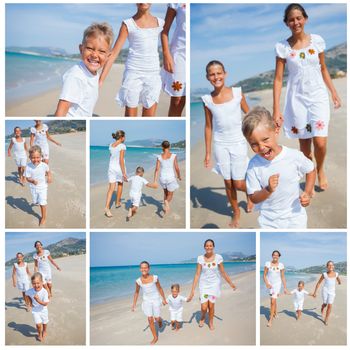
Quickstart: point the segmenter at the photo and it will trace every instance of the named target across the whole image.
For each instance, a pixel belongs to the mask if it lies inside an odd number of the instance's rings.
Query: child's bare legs
[[[297,310],[296,313],[296,320],[299,320],[301,316],[301,310]]]
[[[127,107],[126,105],[125,110],[125,117],[137,117],[137,113],[138,109],[137,107]]]
[[[233,180],[224,180],[227,198],[230,204],[233,211],[233,216],[231,221],[232,222],[228,225],[233,228],[239,228],[240,210],[238,204],[237,198],[237,194],[236,190],[234,186]]]
[[[143,107],[142,113],[142,117],[154,117],[156,113],[157,107],[157,103],[154,103],[151,107],[147,109],[148,108]]]
[[[47,206],[45,205],[40,205],[41,214],[41,218],[39,222],[39,226],[41,226],[45,224],[46,223],[47,215]]]
[[[116,183],[109,183],[106,199],[105,209],[105,213],[107,217],[112,217],[112,215],[110,211],[110,203],[112,198],[113,192],[114,192],[116,187]]]
[[[324,163],[326,155],[327,149],[327,137],[314,137],[313,140],[314,149],[314,153],[316,161],[316,166],[319,186],[321,190],[326,190],[328,187],[328,180],[325,173],[324,168]]]
[[[171,324],[172,330],[175,330],[176,328],[176,321],[171,320]]]
[[[270,309],[270,318],[267,325],[269,328],[272,324],[272,321],[276,314],[277,306],[276,299],[274,298],[269,299],[271,300]]]
[[[38,341],[40,341],[40,343],[43,339],[43,325],[41,324],[36,324],[36,328],[38,332]]]
[[[246,184],[245,180],[233,180],[233,183],[236,190],[241,191],[246,193],[247,201],[247,211],[249,214],[252,210],[254,206],[253,202],[252,202],[247,194],[247,191]]]
[[[208,304],[209,312],[209,328],[210,330],[214,330],[215,329],[214,326],[213,321],[214,323],[214,315],[215,309],[214,311],[215,305],[215,303],[211,303],[209,300]]]
[[[117,185],[117,190],[116,203],[116,207],[122,206],[121,205],[121,200],[123,188],[123,182],[118,182]]]
[[[137,212],[138,207],[137,207],[133,205],[129,208],[128,215],[127,217],[130,218],[134,216]]]
[[[326,315],[324,320],[324,324],[327,325],[328,325],[328,321],[332,308],[332,304],[327,304]]]
[[[175,321],[176,327],[175,331],[179,331],[181,327],[181,323],[177,321]]]
[[[43,328],[42,337],[44,340],[47,334],[47,324],[43,324]]]
[[[29,312],[30,310],[30,305],[27,300],[25,296],[25,292],[22,292],[22,294],[23,300],[26,306],[26,311]]]
[[[199,323],[199,327],[203,327],[204,323],[205,323],[205,319],[208,308],[209,300],[208,302],[202,303],[201,306],[201,317]]]
[[[158,339],[155,326],[154,323],[154,318],[152,317],[148,317],[149,326],[152,334],[153,336],[153,340],[151,341],[151,345],[155,344],[158,340]]]
[[[185,105],[186,100],[186,96],[177,97],[173,96],[172,96],[170,100],[170,104],[168,112],[168,116],[170,117],[177,116],[181,116],[183,109]]]
[[[24,175],[24,167],[18,167],[18,170],[19,182],[22,186],[25,181],[25,179],[23,175]]]

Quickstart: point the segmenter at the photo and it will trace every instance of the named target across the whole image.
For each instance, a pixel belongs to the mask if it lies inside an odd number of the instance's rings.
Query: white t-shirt
[[[15,158],[25,158],[27,157],[26,152],[24,147],[25,143],[25,138],[22,137],[22,142],[18,142],[14,136],[12,139],[13,146],[13,150]]]
[[[29,280],[27,272],[27,264],[25,261],[23,266],[19,266],[18,263],[14,263],[14,265],[16,273],[17,281],[20,282],[29,282]]]
[[[110,144],[109,148],[110,154],[109,170],[119,170],[120,168],[120,152],[126,150],[126,147],[124,143],[121,143],[115,147],[112,146],[112,144]]]
[[[49,300],[48,293],[46,289],[42,287],[41,290],[37,291],[33,288],[30,289],[25,292],[25,294],[31,298],[33,307],[32,308],[32,312],[40,312],[47,309],[47,306],[42,305],[37,302],[34,298],[35,295],[38,295],[39,299],[44,302],[49,302]]]
[[[147,185],[149,182],[144,178],[138,175],[135,175],[128,178],[128,182],[131,184],[130,189],[130,194],[137,195],[141,195],[142,193],[142,189],[143,185]]]
[[[304,299],[305,295],[309,295],[309,293],[305,290],[304,289],[300,291],[298,289],[294,289],[291,293],[292,294],[294,294],[294,301],[298,303],[303,302],[304,302]]]
[[[160,295],[158,290],[156,284],[158,280],[158,276],[157,275],[153,275],[153,281],[149,283],[143,284],[141,278],[138,278],[136,281],[137,284],[141,287],[143,295],[143,300],[146,301],[153,301],[160,300]]]
[[[268,268],[267,278],[270,284],[272,285],[281,284],[282,282],[281,275],[281,271],[284,270],[284,264],[283,264],[279,262],[277,266],[273,265],[272,265],[270,261],[269,261],[265,263],[265,268]]]
[[[69,69],[63,76],[63,87],[59,99],[67,101],[71,103],[70,107],[67,114],[67,117],[92,117],[93,111],[98,98],[99,86],[99,74],[94,75],[87,69],[83,62],[80,62]]]
[[[46,124],[42,124],[42,128],[39,130],[34,127],[31,127],[31,134],[34,134],[34,145],[37,145],[41,147],[41,148],[45,148],[48,147],[47,132],[49,128],[48,127]]]
[[[222,256],[216,253],[214,260],[210,262],[206,262],[203,255],[197,257],[197,263],[201,265],[202,269],[199,281],[199,288],[201,294],[207,294],[213,296],[219,297],[221,292],[221,275],[219,270],[218,265],[223,262]]]
[[[250,195],[265,188],[269,183],[269,177],[275,174],[279,174],[279,182],[275,191],[265,200],[255,205],[255,209],[260,211],[260,214],[270,220],[290,218],[306,211],[301,205],[299,197],[300,193],[299,180],[306,174],[310,172],[314,169],[314,165],[312,161],[306,157],[302,152],[282,146],[281,152],[271,161],[265,159],[257,154],[250,160],[246,176],[247,192]]]
[[[44,250],[42,255],[39,256],[36,252],[33,256],[33,259],[37,261],[38,263],[38,271],[44,274],[51,274],[51,268],[50,263],[48,258],[50,255],[50,254],[49,250]]]
[[[335,295],[335,292],[336,280],[338,276],[338,273],[335,274],[335,277],[328,277],[328,275],[325,271],[325,273],[323,273],[323,278],[324,276],[325,281],[323,289],[327,291],[328,295],[329,294]]]
[[[37,189],[43,189],[47,188],[46,175],[46,174],[49,170],[49,166],[45,163],[41,161],[36,167],[32,162],[28,163],[25,172],[25,177],[30,178],[37,181],[37,185],[30,183],[30,188]]]
[[[183,306],[183,303],[187,301],[187,298],[180,295],[179,295],[175,298],[171,295],[169,295],[166,300],[167,300],[169,306],[169,310],[172,311],[176,311],[180,310]]]

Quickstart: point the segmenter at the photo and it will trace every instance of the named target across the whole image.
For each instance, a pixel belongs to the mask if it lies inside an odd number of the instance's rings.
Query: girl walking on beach
[[[186,4],[182,3],[169,3],[166,14],[164,27],[161,36],[164,62],[162,72],[163,89],[167,94],[171,96],[168,116],[181,116],[186,100]],[[172,23],[176,17],[176,27],[169,48],[169,33]]]
[[[206,76],[208,80],[215,89],[210,94],[202,96],[205,114],[205,141],[206,153],[204,163],[206,168],[211,167],[211,157],[212,139],[214,143],[214,151],[216,162],[216,166],[213,170],[224,178],[224,182],[226,191],[227,198],[233,211],[233,216],[229,226],[233,228],[239,228],[240,211],[237,199],[237,189],[246,193],[246,184],[245,179],[248,163],[248,151],[246,141],[241,130],[242,126],[242,120],[241,109],[245,114],[250,110],[240,87],[226,87],[225,82],[227,74],[223,64],[219,61],[214,60],[209,62],[206,67]],[[247,196],[247,212],[251,212],[253,205]]]
[[[43,278],[43,286],[47,291],[50,299],[52,296],[52,276],[50,263],[59,271],[61,271],[60,267],[56,263],[51,256],[49,250],[44,249],[42,244],[40,241],[36,241],[34,245],[36,252],[33,256],[34,262],[34,272],[40,272]]]
[[[315,288],[313,296],[315,297],[318,289],[324,280],[324,284],[322,292],[323,303],[321,307],[321,312],[324,319],[324,325],[328,325],[329,316],[330,316],[332,308],[335,298],[335,291],[336,283],[341,284],[341,280],[340,280],[339,275],[335,270],[334,261],[328,261],[326,265],[327,268],[327,272],[323,273],[320,278]],[[326,309],[326,314],[325,312]]]
[[[150,13],[151,3],[136,3],[137,11],[135,15],[123,21],[117,39],[106,64],[104,67],[100,77],[100,85],[102,85],[111,68],[119,54],[127,38],[129,41],[129,50],[124,72],[122,85],[116,97],[117,102],[123,107],[125,107],[125,116],[136,117],[139,103],[143,105],[142,116],[147,117],[155,116],[161,88],[161,83],[158,48],[159,34],[163,30],[164,20],[154,16]]]
[[[281,255],[279,251],[276,250],[272,252],[272,260],[265,263],[264,272],[263,278],[270,297],[270,317],[267,326],[270,327],[272,326],[272,320],[277,317],[277,298],[279,297],[282,284],[283,282],[284,294],[289,293],[286,286],[285,272],[284,265],[278,261]]]
[[[197,257],[197,267],[192,286],[191,292],[188,301],[192,300],[198,282],[199,280],[199,285],[201,309],[201,317],[199,323],[199,328],[204,326],[207,311],[209,315],[209,330],[215,330],[214,325],[215,303],[217,299],[221,294],[221,275],[235,292],[236,287],[224,269],[223,260],[222,256],[218,254],[215,254],[214,250],[215,244],[213,240],[207,239],[204,243],[205,254]]]
[[[312,143],[314,150],[319,186],[320,190],[327,190],[328,182],[324,167],[327,148],[327,140],[330,115],[329,99],[327,89],[331,92],[332,101],[335,108],[339,108],[341,103],[326,66],[325,59],[325,42],[321,36],[314,34],[307,34],[304,29],[308,16],[304,8],[298,4],[291,4],[285,10],[284,21],[292,33],[290,37],[277,43],[275,47],[276,57],[276,64],[273,95],[273,117],[278,128],[283,127],[285,133],[288,138],[295,138],[299,140],[300,149],[306,157],[312,159]],[[288,78],[283,116],[280,110],[280,101],[284,70],[287,65],[288,71]]]
[[[150,275],[150,264],[146,261],[140,262],[140,267],[141,277],[136,280],[136,287],[132,306],[132,310],[134,313],[137,302],[140,290],[142,290],[143,299],[142,306],[142,310],[147,317],[148,318],[149,326],[153,336],[153,340],[151,342],[152,345],[158,341],[158,338],[154,322],[157,321],[160,329],[162,326],[162,320],[160,316],[160,312],[161,304],[166,305],[167,303],[164,292],[161,286],[157,275]]]
[[[30,146],[36,145],[40,147],[42,152],[42,159],[47,165],[49,162],[49,147],[48,140],[52,142],[58,146],[62,146],[61,143],[60,143],[53,139],[48,130],[49,130],[48,126],[45,124],[40,120],[35,120],[35,126],[31,127]]]
[[[23,300],[25,303],[27,313],[30,309],[30,308],[25,297],[25,293],[30,287],[30,279],[31,275],[29,269],[29,268],[26,262],[24,262],[24,258],[23,253],[19,252],[16,255],[17,262],[13,264],[12,277],[13,287],[17,288],[22,294]]]
[[[25,138],[21,136],[21,131],[20,127],[15,127],[14,130],[14,137],[12,138],[8,148],[8,156],[11,157],[11,151],[13,147],[14,158],[18,169],[18,172],[19,182],[21,186],[24,186],[25,180],[24,174],[27,162],[27,152],[28,150]]]
[[[116,208],[121,207],[121,199],[123,188],[123,182],[127,181],[127,177],[125,163],[125,155],[126,147],[124,143],[126,138],[124,130],[118,130],[114,133],[112,133],[112,138],[116,140],[109,145],[110,158],[109,165],[108,174],[109,184],[104,212],[107,217],[110,218],[113,216],[110,210],[110,205],[113,194],[117,185]]]
[[[173,198],[174,191],[179,188],[176,178],[177,178],[181,181],[180,171],[177,160],[176,154],[170,152],[170,142],[165,140],[161,144],[163,151],[163,153],[157,157],[156,166],[154,176],[154,183],[156,183],[159,175],[159,182],[164,192],[164,213],[168,214],[170,210],[170,203]]]

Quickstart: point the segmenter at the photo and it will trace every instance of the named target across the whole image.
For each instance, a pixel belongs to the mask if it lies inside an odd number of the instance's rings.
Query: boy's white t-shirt
[[[247,194],[250,195],[257,191],[259,191],[268,186],[270,176],[279,174],[279,182],[275,191],[265,200],[255,205],[255,209],[259,211],[261,215],[270,220],[281,219],[286,219],[305,212],[305,209],[301,206],[299,197],[300,193],[299,180],[306,174],[310,172],[314,169],[314,165],[312,161],[306,157],[302,152],[282,146],[281,152],[271,161],[265,159],[257,154],[250,160],[246,176]]]
[[[41,162],[36,166],[31,162],[27,164],[27,165],[24,176],[32,179],[38,181],[37,185],[30,183],[30,188],[35,189],[43,189],[47,188],[46,175],[46,174],[49,170],[49,166],[45,163]]]
[[[187,301],[187,298],[183,296],[179,295],[175,298],[171,295],[169,295],[166,300],[169,306],[169,310],[172,311],[176,311],[180,310],[183,306],[183,303]]]
[[[67,114],[67,117],[92,117],[93,111],[98,98],[99,86],[99,74],[94,75],[87,69],[83,62],[80,62],[69,69],[63,76],[63,87],[59,99],[67,101],[71,103],[70,107]]]
[[[292,294],[294,294],[294,301],[297,302],[303,302],[304,300],[305,295],[309,295],[309,293],[305,290],[299,291],[298,289],[294,289],[291,293]]]
[[[32,312],[40,312],[47,309],[47,306],[42,305],[37,302],[34,298],[35,295],[38,295],[39,299],[44,302],[49,302],[49,300],[48,293],[46,289],[42,287],[41,290],[37,291],[33,288],[32,288],[25,292],[25,294],[31,298],[32,302]]]
[[[43,252],[43,254],[39,256],[36,252],[33,256],[33,259],[37,261],[38,263],[38,268],[39,272],[46,274],[51,274],[51,268],[48,257],[50,256],[50,251],[45,249]]]
[[[142,193],[142,189],[143,185],[147,185],[149,182],[144,178],[138,175],[131,176],[133,177],[128,178],[128,183],[129,181],[131,185],[129,193],[136,195],[141,195]]]

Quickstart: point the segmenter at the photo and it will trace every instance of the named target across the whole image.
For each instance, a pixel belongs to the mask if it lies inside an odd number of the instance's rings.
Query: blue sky
[[[20,251],[26,253],[34,251],[34,242],[38,240],[42,242],[44,246],[51,244],[70,237],[74,238],[85,239],[85,233],[81,232],[23,232],[6,232],[6,255],[5,260],[7,261],[15,257],[16,253]]]
[[[205,66],[211,59],[217,59],[223,62],[229,75],[227,82],[231,84],[254,75],[274,68],[275,60],[274,47],[275,43],[290,36],[290,32],[282,20],[286,4],[191,4],[191,88],[210,87],[205,77]],[[321,35],[325,40],[328,48],[346,41],[346,4],[304,4],[309,17],[308,23],[305,28],[306,32]]]
[[[12,134],[15,126],[16,127],[18,126],[22,129],[26,129],[26,128],[34,126],[35,124],[34,120],[18,120],[14,121],[10,120],[5,121],[5,125],[6,135]],[[43,121],[44,123],[48,121]]]
[[[317,265],[324,265],[328,260],[332,260],[336,262],[347,261],[346,250],[346,233],[327,232],[287,233],[275,232],[277,233],[261,233],[260,244],[261,248],[260,255],[260,262],[261,266],[271,259],[272,250],[279,250],[281,253],[280,261],[286,265],[300,268]]]
[[[40,46],[61,48],[65,49],[68,53],[78,53],[78,46],[81,42],[84,29],[93,22],[108,22],[113,28],[115,35],[119,32],[120,26],[123,20],[132,16],[136,13],[136,5],[132,3],[130,4],[6,4],[6,46]],[[165,3],[152,5],[151,13],[156,16],[164,19],[167,8]]]
[[[174,121],[168,120],[164,121],[156,120],[158,121],[146,120],[120,120],[116,121],[91,121],[90,128],[90,145],[99,145],[104,146],[109,144],[113,140],[111,134],[118,130],[124,130],[126,134],[126,144],[133,140],[154,139],[164,139],[173,142],[179,141],[185,139],[185,121]]]
[[[143,260],[148,260],[151,264],[164,263],[174,263],[193,258],[204,253],[203,244],[206,239],[210,238],[215,241],[215,248],[216,252],[241,252],[248,255],[255,254],[255,233],[250,232],[230,233],[225,232],[221,233],[202,232],[198,233],[186,232],[178,232],[166,233],[162,232],[128,233],[102,233],[91,233],[91,237],[90,244],[92,248],[91,253],[90,266],[109,266],[136,265]]]

